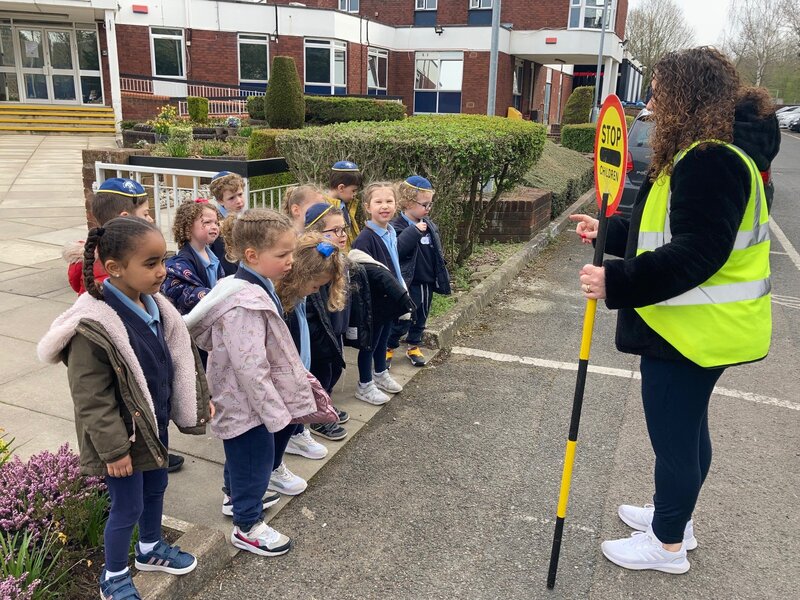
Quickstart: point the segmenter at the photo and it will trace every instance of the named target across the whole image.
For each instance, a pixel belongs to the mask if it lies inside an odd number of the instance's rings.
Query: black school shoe
[[[168,465],[167,469],[168,473],[172,473],[177,471],[181,469],[186,459],[183,456],[175,454],[168,454]]]
[[[338,441],[343,439],[347,435],[347,431],[337,423],[326,423],[324,424],[314,424],[310,425],[310,431],[314,434],[332,441]]]

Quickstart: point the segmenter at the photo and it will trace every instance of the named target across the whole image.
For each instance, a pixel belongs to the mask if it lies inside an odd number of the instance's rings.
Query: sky
[[[695,45],[720,45],[722,33],[727,21],[728,10],[732,0],[673,0],[684,13],[687,22],[695,29]],[[641,4],[643,0],[629,0],[629,9],[636,8]]]

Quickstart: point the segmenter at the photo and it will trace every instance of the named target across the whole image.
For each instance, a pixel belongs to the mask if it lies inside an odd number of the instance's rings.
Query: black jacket
[[[766,117],[759,116],[755,106],[751,100],[744,99],[736,106],[733,136],[733,143],[747,153],[755,162],[765,181],[765,193],[768,207],[770,211],[774,194],[774,188],[769,173],[772,161],[780,151],[781,135],[777,119],[774,113]]]
[[[346,367],[338,337],[334,332],[327,306],[329,286],[322,286],[319,291],[306,297],[306,313],[310,336],[312,363],[316,361],[337,361],[342,368]]]
[[[349,325],[357,329],[358,335],[356,346],[361,350],[372,350],[373,319],[369,280],[366,270],[361,264],[348,260],[348,274],[350,283],[348,301],[350,305]]]
[[[224,272],[225,276],[232,275],[236,273],[238,269],[238,264],[229,262],[225,255],[225,244],[221,235],[211,244],[211,248],[215,255],[219,258],[221,266]]]
[[[665,359],[688,360],[643,321],[633,308],[654,304],[681,294],[703,283],[721,268],[731,253],[736,234],[743,217],[750,191],[750,174],[740,157],[724,147],[713,146],[693,149],[676,165],[670,181],[671,193],[670,221],[673,238],[671,242],[654,251],[635,256],[642,214],[652,183],[645,181],[634,204],[630,221],[614,216],[609,222],[606,252],[625,259],[604,261],[608,309],[619,309],[616,338],[617,348],[623,352]]]
[[[409,287],[413,282],[419,250],[419,243],[424,234],[416,227],[411,227],[408,222],[402,215],[398,215],[391,223],[397,233],[399,261],[404,280]],[[450,278],[446,265],[440,235],[437,227],[429,218],[422,218],[428,227],[435,251],[436,260],[435,269],[435,281],[434,292],[444,295],[451,294]]]

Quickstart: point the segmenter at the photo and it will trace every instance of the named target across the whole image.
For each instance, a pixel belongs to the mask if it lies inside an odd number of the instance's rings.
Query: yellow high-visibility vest
[[[719,143],[735,152],[745,163],[751,176],[750,196],[730,255],[724,265],[706,281],[697,287],[677,296],[656,304],[634,309],[648,325],[689,360],[705,368],[738,364],[762,359],[769,351],[771,335],[771,290],[769,256],[770,242],[768,221],[769,217],[762,178],[753,160],[737,146],[716,140],[707,140],[695,143],[675,157],[675,165],[694,147],[702,143]],[[647,197],[640,226],[636,255],[652,251],[670,242],[670,177],[662,173],[657,179]]]

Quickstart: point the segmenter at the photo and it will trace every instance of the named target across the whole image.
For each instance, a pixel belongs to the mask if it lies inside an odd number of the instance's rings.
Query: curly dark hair
[[[660,173],[671,175],[675,155],[695,142],[712,139],[730,143],[733,139],[734,109],[740,87],[740,79],[733,64],[719,51],[710,47],[700,47],[666,53],[653,68],[653,77],[656,84],[653,88],[654,114],[655,127],[652,139],[653,152],[650,175],[654,180]]]
[[[204,210],[209,210],[215,212],[219,221],[221,221],[221,215],[214,205],[207,203],[190,200],[182,203],[177,209],[175,215],[172,229],[174,240],[179,247],[191,241],[191,233],[194,222],[202,216]]]

